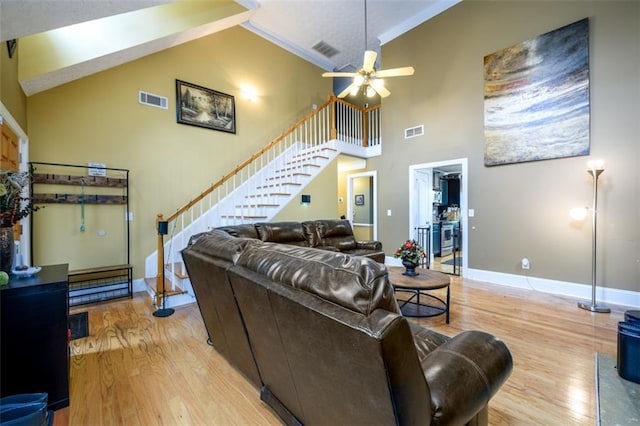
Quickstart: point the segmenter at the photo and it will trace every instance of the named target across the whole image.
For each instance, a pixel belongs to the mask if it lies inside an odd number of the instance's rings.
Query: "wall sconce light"
[[[246,99],[251,102],[255,102],[257,99],[257,90],[250,86],[246,85],[242,87],[241,92],[243,98]]]
[[[598,178],[604,171],[604,160],[594,160],[587,163],[587,171],[593,178],[593,184],[592,207],[580,207],[571,209],[570,216],[576,220],[584,220],[590,210],[591,211],[592,221],[592,298],[590,303],[582,301],[578,303],[578,307],[593,312],[602,313],[606,313],[610,312],[610,308],[596,302],[596,282],[597,260],[597,184]]]
[[[301,197],[301,203],[302,205],[306,205],[310,204],[311,200],[311,196],[307,194],[303,194]]]

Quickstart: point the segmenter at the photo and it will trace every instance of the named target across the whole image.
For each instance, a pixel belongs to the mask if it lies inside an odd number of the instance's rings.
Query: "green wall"
[[[385,69],[412,64],[416,70],[414,77],[388,79],[387,84],[393,95],[383,100],[383,156],[369,160],[368,169],[378,170],[379,211],[394,210],[394,216],[379,215],[379,236],[389,256],[398,242],[409,235],[408,167],[412,165],[461,158],[469,158],[469,208],[475,209],[475,217],[469,219],[468,261],[471,269],[523,275],[519,260],[526,255],[531,261],[530,276],[569,282],[591,284],[591,228],[589,222],[579,225],[572,223],[568,213],[571,207],[591,204],[592,181],[586,170],[586,162],[593,157],[605,158],[607,167],[600,180],[599,219],[599,265],[598,284],[604,287],[640,291],[640,129],[640,1],[494,2],[467,0],[382,47]],[[584,18],[590,17],[591,156],[576,157],[500,166],[488,168],[483,165],[483,57],[491,53]],[[402,129],[425,124],[425,136],[404,140]]]
[[[331,91],[331,81],[320,77],[322,70],[240,27],[230,29],[193,41],[31,96],[27,102],[31,161],[83,164],[100,161],[108,166],[130,170],[130,208],[134,216],[131,226],[131,251],[135,279],[144,276],[144,259],[156,249],[155,219],[158,212],[168,216],[277,136],[312,109],[312,105],[324,102]],[[95,237],[97,229],[87,228],[83,250],[72,249],[78,246],[79,211],[69,211],[78,218],[67,221],[55,242],[44,233],[62,224],[43,215],[34,234],[34,265],[69,261],[71,269],[105,265],[105,253],[111,251],[107,239]],[[175,84],[176,78],[235,96],[237,134],[232,134],[176,123]],[[169,98],[169,110],[139,105],[138,98],[139,89]],[[258,91],[258,99],[253,103],[241,97],[241,87],[248,84]]]

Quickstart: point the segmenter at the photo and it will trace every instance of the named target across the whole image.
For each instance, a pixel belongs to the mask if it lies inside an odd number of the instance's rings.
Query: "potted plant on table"
[[[32,200],[25,193],[31,181],[31,172],[15,172],[0,170],[0,270],[6,272],[10,272],[13,260],[14,246],[13,228],[16,223],[33,212],[40,208],[33,205]]]
[[[394,254],[394,258],[400,258],[405,269],[404,275],[411,276],[415,276],[419,274],[414,270],[423,258],[427,256],[422,246],[415,240],[406,240],[396,251]]]

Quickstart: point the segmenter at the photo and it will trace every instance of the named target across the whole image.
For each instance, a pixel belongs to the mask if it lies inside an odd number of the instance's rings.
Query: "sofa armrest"
[[[513,367],[513,361],[510,353],[504,342],[492,335],[479,331],[466,331],[454,337],[429,354],[421,363],[431,394],[434,424],[465,424],[475,416],[488,402],[510,375]]]
[[[379,251],[382,250],[382,243],[379,241],[357,241],[355,246],[359,249],[367,249]]]

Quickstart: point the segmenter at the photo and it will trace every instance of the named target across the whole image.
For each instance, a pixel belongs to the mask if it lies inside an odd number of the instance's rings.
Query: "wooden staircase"
[[[187,244],[191,236],[220,226],[269,221],[343,151],[355,156],[354,150],[372,147],[379,150],[379,129],[372,131],[371,123],[379,123],[379,106],[367,109],[349,104],[331,95],[327,101],[294,125],[173,214],[166,218],[160,214],[156,217],[156,230],[160,222],[167,222],[168,233],[166,242],[162,235],[158,235],[158,250],[147,257],[145,264],[145,280],[157,306],[162,304],[163,274],[167,305],[175,306],[195,301],[195,297],[182,262],[180,252]]]

